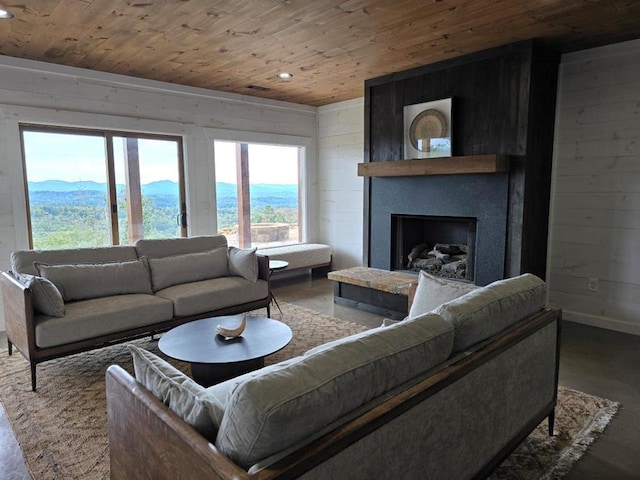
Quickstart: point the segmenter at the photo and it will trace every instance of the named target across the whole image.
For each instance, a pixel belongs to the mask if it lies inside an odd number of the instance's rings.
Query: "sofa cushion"
[[[207,403],[201,399],[206,390],[186,375],[153,353],[130,344],[128,347],[132,355],[136,379],[170,409],[209,440],[214,441],[220,423],[212,421]],[[216,402],[210,394],[208,402]]]
[[[172,286],[156,292],[156,296],[171,300],[174,305],[175,316],[187,316],[243,304],[264,299],[268,296],[268,288],[266,280],[259,280],[255,283],[238,276],[230,276]]]
[[[150,325],[169,320],[173,318],[173,307],[172,302],[166,299],[144,294],[130,294],[84,300],[65,304],[65,316],[61,318],[39,316],[35,317],[35,340],[38,347],[45,348],[120,332],[128,329]]]
[[[137,259],[133,261],[99,264],[84,264],[50,265],[37,262],[34,264],[40,275],[54,283],[62,295],[65,302],[125,294],[133,294],[137,293],[148,294],[152,293],[148,267],[145,260]]]
[[[200,236],[180,238],[160,239],[140,239],[135,244],[135,249],[138,256],[145,256],[151,258],[158,258],[193,253],[198,253],[210,251],[222,247],[227,247],[227,238],[223,235],[214,235],[210,236]]]
[[[229,275],[227,252],[227,247],[219,247],[219,248],[205,252],[185,254],[159,258],[149,258],[149,263],[153,288],[155,292],[171,286]]]
[[[454,352],[461,351],[480,341],[487,339],[513,324],[539,311],[544,307],[546,291],[545,283],[539,278],[531,274],[524,274],[520,276],[494,282],[442,305],[435,310],[441,316],[452,323],[455,329]]]
[[[26,274],[15,273],[16,277],[21,283],[32,291],[32,300],[34,309],[43,314],[54,317],[62,317],[65,313],[64,301],[60,292],[52,282],[43,277]]]
[[[453,344],[453,327],[438,315],[430,313],[386,328],[378,328],[313,349],[285,366],[251,378],[236,387],[228,401],[222,423],[216,441],[216,446],[232,460],[245,468],[270,455],[302,441],[315,432],[384,393],[424,372],[448,358]]]
[[[229,267],[229,271],[231,275],[240,276],[252,282],[256,282],[258,278],[259,268],[256,253],[256,248],[250,249],[241,249],[231,246],[228,251]]]
[[[15,273],[25,273],[35,275],[39,275],[34,266],[34,262],[42,263],[51,265],[68,264],[93,264],[123,262],[136,260],[138,256],[134,247],[130,246],[113,246],[109,247],[84,248],[70,249],[48,250],[22,250],[11,252],[11,270]]]
[[[284,360],[278,363],[263,367],[261,369],[255,370],[249,372],[208,387],[201,398],[207,405],[211,418],[219,427],[227,407],[228,401],[238,385],[257,376],[263,375],[286,368],[286,366],[297,361],[299,357],[295,357],[290,359]]]
[[[445,303],[478,288],[477,286],[457,281],[447,280],[443,278],[433,276],[422,270],[419,275],[418,285],[415,294],[414,299],[409,312],[409,317],[417,316],[431,311]]]

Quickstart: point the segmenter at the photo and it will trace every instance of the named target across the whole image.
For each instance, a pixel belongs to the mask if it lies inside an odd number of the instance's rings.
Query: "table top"
[[[214,317],[198,320],[181,325],[170,330],[161,337],[158,344],[160,351],[166,355],[177,360],[192,363],[224,364],[257,359],[276,352],[283,348],[291,341],[292,331],[287,325],[279,321],[269,318],[248,316],[246,327],[242,335],[234,339],[226,340],[216,333],[216,327],[220,324],[230,328],[238,327],[242,319],[242,315]]]
[[[281,260],[269,260],[269,269],[272,271],[281,270],[285,269],[289,266],[289,262]]]

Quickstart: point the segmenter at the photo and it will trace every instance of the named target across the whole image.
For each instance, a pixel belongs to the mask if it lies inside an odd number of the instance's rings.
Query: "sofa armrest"
[[[269,263],[269,257],[265,255],[257,254],[258,263],[259,269],[258,278],[269,282],[270,278]]]
[[[11,272],[1,272],[0,277],[0,286],[2,294],[5,327],[8,339],[27,359],[31,359],[36,349],[35,340],[34,311],[32,301],[32,292],[15,278]]]
[[[250,478],[246,471],[237,466],[154,396],[127,372],[117,365],[112,365],[106,371],[106,389],[110,459],[110,476],[112,480],[136,478],[171,479],[182,478],[195,479],[236,479],[241,480]]]

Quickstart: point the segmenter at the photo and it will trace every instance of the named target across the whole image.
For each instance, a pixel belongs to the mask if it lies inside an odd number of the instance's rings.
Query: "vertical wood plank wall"
[[[640,40],[563,55],[560,73],[554,156],[554,183],[552,193],[552,212],[550,224],[549,287],[549,303],[563,308],[565,319],[640,335]],[[597,279],[598,291],[588,291],[589,278]]]
[[[357,176],[357,163],[363,162],[364,129],[363,98],[319,107],[319,147],[318,168],[319,238],[321,242],[331,245],[333,249],[332,265],[335,270],[362,265],[363,205],[363,179]]]
[[[181,135],[184,139],[186,184],[189,213],[189,235],[215,234],[215,195],[211,194],[215,178],[212,161],[213,149],[210,134],[211,129],[225,129],[230,131],[258,133],[262,137],[294,136],[309,139],[314,146],[318,131],[317,108],[289,103],[187,87],[7,57],[0,57],[0,270],[8,270],[11,251],[28,246],[18,123],[23,122]],[[313,218],[309,218],[309,241],[317,241],[316,180],[314,176],[309,183],[307,203]],[[315,175],[316,149],[307,152],[308,171]],[[0,305],[0,331],[5,329]]]

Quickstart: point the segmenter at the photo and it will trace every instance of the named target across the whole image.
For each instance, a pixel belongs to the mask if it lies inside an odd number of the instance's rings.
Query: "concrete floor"
[[[566,480],[640,480],[640,337],[586,326],[564,321],[563,330],[559,384],[620,402],[622,407],[604,432],[572,469]],[[330,280],[308,277],[274,280],[274,293],[279,301],[293,303],[331,316],[373,327],[380,325],[383,317],[333,304],[333,284]],[[0,480],[10,479],[15,480],[29,479],[20,451],[4,411],[0,405]],[[6,338],[0,332],[0,354],[6,354]]]

